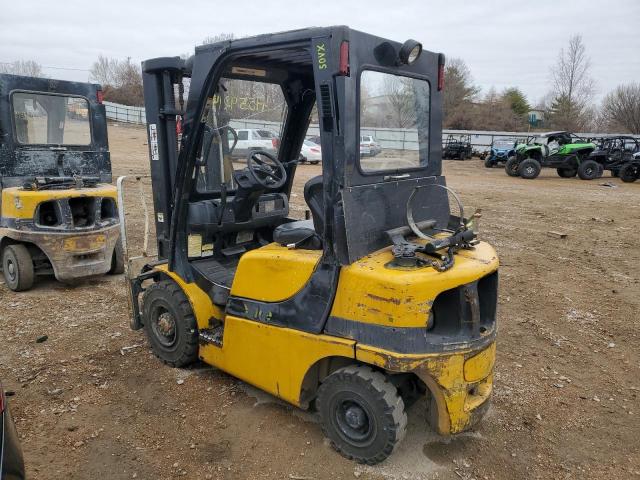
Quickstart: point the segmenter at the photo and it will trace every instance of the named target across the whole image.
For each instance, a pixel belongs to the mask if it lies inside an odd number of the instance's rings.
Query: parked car
[[[505,138],[494,140],[492,143],[489,156],[485,160],[484,167],[490,168],[505,163],[511,157],[515,155],[515,149],[517,142],[513,139]]]
[[[318,164],[322,158],[321,153],[321,149],[320,145],[313,142],[309,140],[304,140],[303,144],[301,148],[300,157],[300,163],[308,162],[311,164]]]
[[[18,439],[17,432],[9,411],[4,391],[0,382],[0,479],[5,480],[23,480],[25,477],[25,471],[22,451]]]
[[[360,156],[375,156],[381,153],[382,149],[380,145],[373,136],[369,135],[362,135],[360,139]]]
[[[280,144],[280,140],[277,134],[267,129],[237,129],[237,143],[233,151],[233,157],[244,157],[248,156],[249,152],[253,150],[264,150],[272,154],[276,154]]]

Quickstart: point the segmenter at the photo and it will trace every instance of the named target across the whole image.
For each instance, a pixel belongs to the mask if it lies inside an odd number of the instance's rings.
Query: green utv
[[[526,144],[518,144],[515,148],[516,154],[508,159],[505,165],[506,173],[510,176],[519,176],[526,179],[535,179],[540,173],[542,167],[556,168],[559,177],[568,178],[578,175],[582,180],[592,180],[602,176],[603,168],[599,163],[588,157],[595,149],[597,145],[586,141],[569,132],[560,131],[543,134],[529,138]]]

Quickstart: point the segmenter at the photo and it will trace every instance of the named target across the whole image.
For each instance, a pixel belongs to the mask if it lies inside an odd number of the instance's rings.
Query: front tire
[[[528,158],[521,162],[519,167],[518,172],[521,177],[525,179],[535,179],[539,175],[541,170],[541,166],[539,162],[532,158]]]
[[[124,273],[124,253],[121,239],[118,237],[112,256],[111,267],[109,271],[109,274],[115,275]]]
[[[509,158],[505,164],[505,170],[507,174],[508,175],[512,177],[517,177],[518,176],[519,164],[517,159],[518,158],[514,156]]]
[[[26,246],[21,244],[13,244],[5,247],[2,256],[3,271],[5,282],[10,289],[17,292],[30,289],[33,285],[35,277],[35,272],[32,257]]]
[[[484,160],[484,166],[487,168],[491,168],[495,165],[493,161],[490,157],[489,157]]]
[[[600,165],[593,160],[587,160],[582,162],[581,162],[578,168],[578,175],[580,179],[585,180],[592,180],[598,178],[600,175]]]
[[[319,388],[316,403],[320,416],[324,434],[328,437],[333,447],[342,455],[357,462],[372,465],[382,462],[392,453],[396,445],[403,439],[406,432],[407,420],[404,403],[396,388],[383,374],[368,367],[355,365],[343,368],[335,372],[325,379]]]
[[[165,363],[173,367],[184,367],[196,361],[198,352],[198,333],[196,320],[189,302],[181,288],[171,280],[165,280],[152,284],[144,293],[143,300],[142,319],[149,342],[155,355]]]
[[[637,167],[631,164],[627,164],[622,167],[619,171],[619,177],[623,182],[627,183],[631,183],[635,181],[638,177],[640,167]]]

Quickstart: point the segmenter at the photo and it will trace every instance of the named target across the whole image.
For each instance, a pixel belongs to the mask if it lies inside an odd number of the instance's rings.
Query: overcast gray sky
[[[152,57],[177,55],[189,52],[207,36],[230,31],[240,36],[312,26],[343,24],[398,41],[413,38],[423,43],[424,48],[463,58],[470,68],[475,82],[486,92],[493,85],[499,90],[508,86],[519,86],[534,104],[549,90],[549,69],[572,34],[582,34],[593,66],[592,74],[597,83],[599,97],[621,83],[640,82],[640,0],[540,0],[536,1],[498,0],[485,1],[373,0],[362,2],[323,0],[315,3],[289,0],[252,1],[236,0],[225,2],[218,0],[167,1],[163,0],[116,0],[89,2],[77,0],[53,1],[30,0],[26,1],[5,1],[0,9],[0,62],[19,60],[34,60],[46,67],[65,67],[79,70],[44,69],[48,76],[62,79],[87,80],[89,68],[99,54],[120,58],[130,57],[137,62]]]

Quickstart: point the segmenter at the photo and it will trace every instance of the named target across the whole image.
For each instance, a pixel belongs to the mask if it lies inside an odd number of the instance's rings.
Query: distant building
[[[544,127],[544,110],[538,109],[533,109],[528,112],[528,123],[534,128]]]

